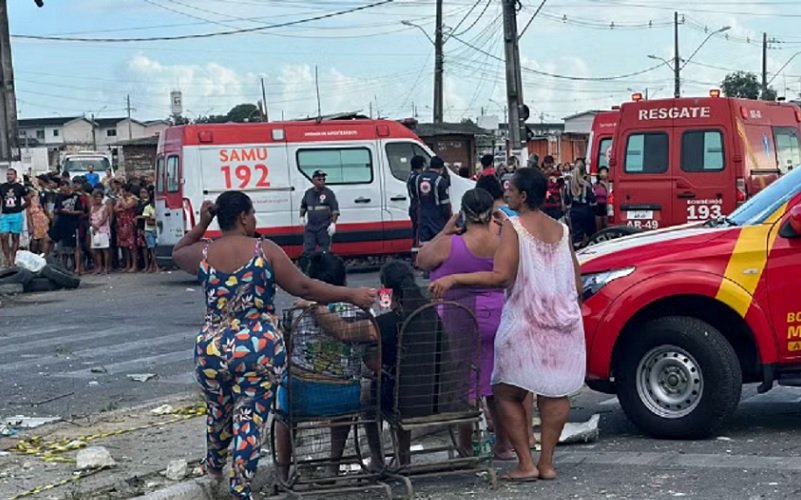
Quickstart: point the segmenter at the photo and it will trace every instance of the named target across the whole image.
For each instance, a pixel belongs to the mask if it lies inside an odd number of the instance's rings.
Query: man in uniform
[[[419,241],[421,245],[431,241],[446,225],[451,215],[451,209],[449,195],[449,181],[443,176],[444,162],[440,157],[431,157],[429,169],[417,176],[416,185],[419,201]]]
[[[312,179],[314,186],[306,191],[302,200],[300,210],[301,223],[305,225],[304,236],[304,255],[310,255],[318,250],[323,251],[330,251],[331,240],[336,230],[336,222],[339,216],[339,207],[334,193],[325,186],[326,173],[320,170],[313,172]]]
[[[409,216],[412,223],[412,251],[416,252],[419,246],[419,193],[417,190],[417,177],[422,173],[425,166],[425,158],[418,155],[412,158],[410,162],[411,171],[407,183],[407,190],[409,198]]]

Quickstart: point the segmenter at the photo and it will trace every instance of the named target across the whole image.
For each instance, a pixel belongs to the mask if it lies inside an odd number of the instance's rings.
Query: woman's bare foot
[[[493,453],[493,459],[500,461],[510,461],[516,459],[516,455],[513,449],[496,449]]]
[[[534,481],[540,478],[540,473],[537,467],[533,467],[530,469],[521,469],[519,465],[518,467],[512,470],[508,473],[502,476],[502,479],[506,481],[515,481],[519,482]]]
[[[540,479],[545,480],[552,480],[556,479],[557,475],[555,468],[551,465],[538,465]]]

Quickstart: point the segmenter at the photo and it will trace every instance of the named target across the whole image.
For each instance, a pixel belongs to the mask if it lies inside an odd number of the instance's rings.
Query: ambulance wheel
[[[592,245],[638,233],[641,230],[627,226],[612,226],[614,227],[609,227],[595,233],[589,240],[588,245]]]
[[[615,369],[618,398],[627,417],[640,429],[653,437],[671,439],[697,439],[707,437],[732,415],[739,402],[742,386],[742,372],[736,353],[731,345],[717,329],[705,322],[691,317],[674,316],[655,319],[643,325],[635,335],[628,336],[628,343],[619,353]]]

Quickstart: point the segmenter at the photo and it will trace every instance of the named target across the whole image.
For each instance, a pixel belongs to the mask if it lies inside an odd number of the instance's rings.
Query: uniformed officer
[[[325,186],[326,174],[323,170],[318,170],[313,173],[312,179],[314,186],[306,191],[301,203],[300,214],[301,222],[305,225],[304,236],[304,254],[309,255],[317,251],[330,251],[331,240],[336,231],[336,223],[339,216],[339,207],[334,193]]]
[[[444,227],[450,218],[451,214],[451,209],[449,195],[449,183],[443,172],[444,162],[440,157],[431,157],[429,168],[417,176],[416,185],[419,201],[419,241],[421,245],[433,239]]]
[[[407,190],[409,198],[409,216],[412,223],[412,251],[415,252],[419,246],[419,194],[417,190],[417,177],[422,173],[425,166],[425,158],[418,155],[412,158],[410,162],[411,171],[407,183]]]

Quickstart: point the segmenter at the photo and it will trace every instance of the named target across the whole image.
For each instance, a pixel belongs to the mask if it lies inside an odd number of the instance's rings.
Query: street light
[[[675,87],[674,97],[680,97],[680,71],[685,68],[692,59],[711,38],[716,35],[727,31],[732,28],[729,26],[724,26],[719,29],[708,34],[707,36],[698,46],[687,59],[681,59],[678,54],[678,38],[676,38],[675,56],[674,61],[672,64],[664,58],[654,55],[648,55],[648,58],[661,61],[674,71]],[[682,65],[678,64],[683,61]]]
[[[767,83],[767,85],[770,85],[777,76],[782,73],[782,72],[797,56],[801,55],[801,51],[800,51],[793,54],[781,67],[771,78]]]
[[[500,103],[491,98],[487,100],[492,103],[493,103],[499,107],[499,109],[502,109],[504,116],[504,123],[508,122],[507,117],[507,106]]]
[[[435,45],[435,42],[430,36],[424,28],[419,25],[407,20],[402,20],[401,23],[402,25],[419,29],[426,37],[432,45]]]

